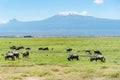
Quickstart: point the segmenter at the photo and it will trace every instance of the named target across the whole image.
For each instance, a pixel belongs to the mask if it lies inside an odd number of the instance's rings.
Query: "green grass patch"
[[[90,79],[94,80],[100,77],[100,79],[107,80],[120,80],[117,78],[120,78],[120,68],[119,70],[120,64],[120,37],[73,37],[65,38],[55,37],[49,38],[51,37],[47,37],[45,38],[0,38],[0,68],[1,66],[0,73],[0,77],[1,77],[5,78],[2,80],[17,80],[22,79],[22,77],[36,76],[41,77],[47,77],[44,79],[49,80],[65,80],[66,77],[67,79],[68,80],[80,80],[78,79],[85,80]],[[20,59],[15,59],[15,61],[9,60],[5,60],[4,57],[6,53],[10,50],[9,47],[14,45],[17,46],[31,47],[30,54],[31,55],[27,58],[23,58],[21,53],[24,51],[26,51],[25,49],[19,50],[18,51],[20,54]],[[99,62],[101,61],[95,62],[96,61],[90,62],[90,58],[85,52],[86,49],[90,49],[93,55],[94,50],[100,50],[103,54],[106,59],[106,61],[105,63]],[[67,60],[68,55],[72,53],[75,53],[79,55],[79,61],[76,60],[70,61]],[[48,47],[49,49],[49,51],[41,51],[37,49],[41,47]],[[71,52],[66,52],[65,48],[73,48],[73,51]],[[7,75],[14,74],[12,73],[16,74],[15,76],[13,75],[9,76]],[[3,76],[6,75],[6,77]]]

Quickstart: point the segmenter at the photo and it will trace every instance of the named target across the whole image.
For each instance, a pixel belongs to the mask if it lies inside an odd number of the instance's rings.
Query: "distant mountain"
[[[47,19],[39,21],[34,21],[22,22],[15,19],[11,20],[6,24],[0,24],[0,35],[28,35],[26,34],[33,35],[39,35],[44,36],[42,35],[52,36],[50,35],[54,36],[58,36],[56,35],[63,36],[92,36],[90,35],[95,36],[100,36],[98,35],[105,36],[120,36],[120,20],[116,20],[108,19],[98,18],[90,16],[71,15],[64,16],[62,15],[57,15],[53,16]]]

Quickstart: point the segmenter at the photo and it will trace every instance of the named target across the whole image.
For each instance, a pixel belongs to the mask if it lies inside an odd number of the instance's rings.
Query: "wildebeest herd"
[[[23,49],[24,49],[24,47],[22,46],[10,46],[9,48],[11,49],[6,53],[4,57],[6,59],[4,60],[9,60],[10,59],[15,60],[15,58],[18,59],[20,59],[19,55],[20,55],[18,51],[17,53],[18,50]],[[31,49],[27,47],[28,48],[25,48],[27,50],[21,53],[23,57],[24,59],[24,57],[28,57],[29,55],[29,50],[31,50]]]
[[[20,56],[19,52],[16,51],[18,50],[25,49],[25,51],[21,53],[23,58],[29,57],[30,53],[30,52],[28,51],[32,49],[28,47],[26,48],[23,46],[10,46],[9,48],[11,49],[6,53],[4,57],[6,61],[7,60],[10,60],[8,59],[15,60],[15,58],[18,59],[20,59],[19,54]],[[96,61],[96,63],[99,59],[101,62],[105,62],[105,58],[102,54],[101,51],[97,50],[94,50],[94,55],[92,55],[91,50],[87,49],[86,51],[85,49],[85,52],[90,58],[91,63],[92,61]],[[67,59],[69,60],[67,61],[72,61],[74,59],[79,60],[79,55],[74,53],[73,53],[69,55],[68,55]],[[38,49],[38,50],[47,51],[49,51],[49,48],[47,47],[41,47],[39,48]],[[70,52],[74,49],[70,48],[66,48],[66,50],[65,48],[66,52],[72,53]],[[50,49],[52,50],[55,48]]]
[[[105,62],[106,59],[105,58],[99,50],[95,50],[94,53],[94,55],[92,55],[91,50],[88,49],[84,51],[88,54],[88,55],[90,58],[91,63],[92,61],[96,61],[96,63],[99,59],[101,62]],[[74,59],[79,60],[79,55],[77,54],[70,54],[67,59],[69,60],[67,61],[70,61]],[[72,51],[72,48],[67,48],[66,50],[67,52]]]
[[[15,60],[15,58],[19,59],[19,53],[15,51],[8,51],[5,56],[5,60],[6,60],[10,59]],[[29,51],[26,51],[20,54],[24,55],[22,56],[24,57],[28,57],[29,55]]]

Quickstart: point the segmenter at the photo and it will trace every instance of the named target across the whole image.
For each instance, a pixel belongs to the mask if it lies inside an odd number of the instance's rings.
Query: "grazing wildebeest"
[[[79,56],[76,54],[70,54],[67,59],[70,61],[74,59],[79,60]]]
[[[102,55],[102,54],[99,50],[95,50],[94,53],[96,55]]]
[[[22,46],[11,46],[10,49],[18,50],[23,49],[25,48]]]
[[[16,50],[24,49],[24,47],[23,46],[20,46],[16,47]]]
[[[26,51],[22,53],[23,57],[28,57],[29,55],[29,51]]]
[[[43,50],[47,50],[48,52],[49,48],[48,47],[44,47],[46,48],[43,48]]]
[[[14,54],[12,53],[6,53],[5,57],[5,61],[6,60],[10,58],[13,60],[15,60]]]
[[[43,48],[38,48],[38,50],[43,50]]]
[[[17,52],[13,52],[14,56],[19,59],[19,53]]]
[[[66,51],[68,52],[72,51],[72,48],[67,48]]]
[[[105,57],[101,55],[94,55],[96,56],[91,56],[90,59],[91,62],[95,60],[95,61],[100,60],[102,61],[100,62],[105,62]]]
[[[91,50],[87,49],[85,51],[88,55],[92,55]]]
[[[42,48],[43,47],[37,49],[39,50],[43,50],[43,51],[47,50],[48,52],[49,48],[48,47]]]
[[[10,49],[16,49],[16,46],[10,46]]]
[[[27,47],[26,50],[31,50],[31,48]]]

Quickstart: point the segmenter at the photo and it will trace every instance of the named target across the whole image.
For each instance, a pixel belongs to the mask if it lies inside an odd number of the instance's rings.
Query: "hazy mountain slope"
[[[120,20],[114,20],[98,18],[93,17],[89,16],[72,15],[64,16],[60,15],[56,15],[54,16],[44,20],[38,21],[21,22],[16,20],[16,19],[11,20],[9,23],[5,24],[1,24],[0,27],[0,31],[3,32],[43,32],[43,34],[49,35],[51,32],[54,36],[54,34],[60,34],[62,33],[64,35],[80,35],[78,34],[82,35],[83,34],[88,35],[86,34],[90,35],[90,34],[94,35],[98,35],[98,33],[102,35],[113,34],[120,34],[119,31],[120,33]]]

